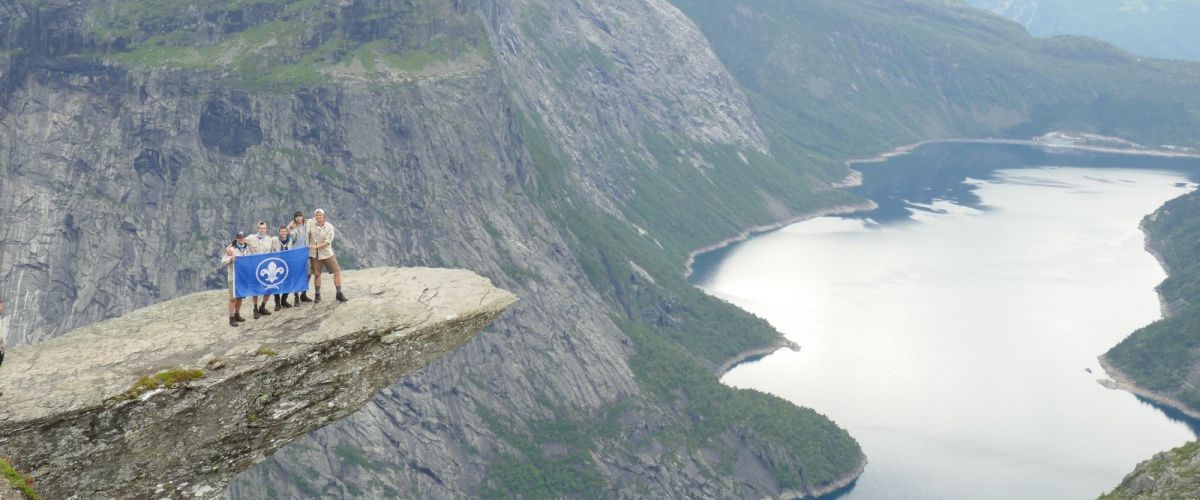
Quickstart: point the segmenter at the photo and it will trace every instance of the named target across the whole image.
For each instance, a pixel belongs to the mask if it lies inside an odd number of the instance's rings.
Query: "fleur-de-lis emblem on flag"
[[[276,261],[270,261],[266,267],[261,269],[259,273],[269,283],[273,283],[278,280],[280,275],[285,273],[286,269],[277,265]]]
[[[289,271],[288,264],[282,259],[275,257],[271,257],[259,263],[256,268],[255,273],[258,282],[264,287],[268,289],[278,289],[287,278]]]

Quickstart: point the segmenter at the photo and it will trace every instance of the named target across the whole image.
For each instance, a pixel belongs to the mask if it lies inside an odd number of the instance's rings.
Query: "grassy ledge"
[[[146,393],[161,388],[172,388],[176,385],[205,377],[205,373],[201,370],[172,369],[160,372],[152,376],[143,376],[125,393],[125,397],[130,400],[139,398]]]
[[[34,481],[28,476],[16,470],[8,459],[0,458],[0,475],[4,476],[12,487],[23,494],[28,500],[41,500],[42,497],[38,494],[34,487]]]

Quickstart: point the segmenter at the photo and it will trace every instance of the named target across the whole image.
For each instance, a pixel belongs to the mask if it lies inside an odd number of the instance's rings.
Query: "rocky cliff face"
[[[0,3],[6,14],[0,22],[0,214],[0,282],[12,320],[9,345],[30,344],[170,298],[224,285],[215,259],[231,233],[261,220],[279,224],[295,209],[327,208],[340,234],[335,246],[343,266],[428,265],[472,268],[525,298],[487,334],[377,396],[356,414],[285,448],[231,485],[230,496],[463,496],[528,475],[519,468],[566,463],[562,485],[581,477],[613,494],[771,494],[822,488],[836,467],[797,484],[781,485],[772,472],[805,470],[788,451],[764,445],[761,433],[721,426],[709,437],[681,438],[672,428],[702,419],[688,410],[689,394],[679,390],[670,405],[648,396],[629,364],[637,349],[617,320],[672,327],[683,322],[679,301],[650,292],[658,281],[674,279],[683,258],[656,267],[652,273],[616,254],[600,268],[579,252],[593,248],[560,214],[595,210],[646,245],[672,243],[626,219],[639,178],[669,156],[689,182],[715,185],[712,160],[668,146],[651,152],[642,142],[651,131],[676,143],[726,149],[730,175],[765,151],[765,141],[736,86],[686,17],[662,0],[609,2],[367,1],[142,2],[54,0]],[[592,422],[596,414],[625,428],[621,436],[597,437],[595,426],[553,427],[556,422]],[[832,424],[816,436],[837,435],[840,447],[853,442]],[[51,457],[19,458],[39,473]],[[732,231],[740,221],[728,218],[706,232]],[[531,436],[562,436],[528,446]],[[653,312],[635,313],[631,304],[639,301]],[[786,193],[789,184],[766,187]]]
[[[1099,500],[1159,500],[1196,498],[1200,489],[1200,443],[1193,442],[1178,448],[1156,454],[1153,458],[1138,465],[1113,491],[1101,496]]]
[[[16,348],[0,370],[0,456],[13,457],[16,468],[37,477],[39,491],[49,498],[212,498],[222,491],[233,476],[257,463],[287,443],[357,411],[384,388],[464,345],[517,299],[471,272],[429,269],[376,268],[346,273],[347,289],[356,299],[346,304],[326,302],[286,311],[233,328],[215,321],[227,299],[227,291],[197,293],[135,311],[120,318],[91,325],[46,342]],[[169,383],[151,383],[145,375],[173,380]]]

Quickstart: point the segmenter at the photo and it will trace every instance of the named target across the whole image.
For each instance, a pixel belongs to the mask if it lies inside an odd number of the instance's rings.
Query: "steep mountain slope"
[[[766,395],[720,387],[709,370],[734,352],[773,341],[771,328],[689,288],[677,274],[686,250],[758,221],[817,206],[819,196],[767,203],[816,184],[764,154],[765,142],[739,91],[686,18],[662,2],[385,2],[59,2],[5,3],[2,144],[6,153],[0,207],[9,219],[2,252],[15,340],[33,341],[164,298],[221,284],[214,257],[229,233],[262,218],[276,223],[295,208],[329,208],[342,235],[337,246],[344,265],[442,265],[475,269],[524,298],[495,330],[375,400],[365,411],[280,453],[231,487],[232,496],[454,496],[523,491],[531,494],[769,495],[826,489],[860,466],[862,458],[855,442],[825,418]]]
[[[1186,0],[965,0],[971,4],[1017,21],[1037,36],[1072,35],[1084,35],[1108,41],[1131,52],[1150,57],[1200,61],[1200,39],[1194,31],[1195,20],[1200,18],[1200,2]]]
[[[1100,496],[1100,500],[1170,500],[1195,498],[1200,490],[1200,461],[1195,457],[1200,456],[1200,442],[1192,442],[1178,448],[1156,454],[1152,459],[1138,465],[1117,488],[1107,494]]]
[[[716,52],[744,88],[777,153],[795,151],[815,161],[838,166],[845,158],[923,140],[963,136],[1003,136],[1027,138],[1058,129],[1072,129],[1124,137],[1149,144],[1196,144],[1195,128],[1200,111],[1200,65],[1141,60],[1096,40],[1073,37],[1034,39],[1013,23],[952,1],[933,0],[817,2],[672,0],[707,34]]]
[[[16,341],[34,341],[162,299],[221,284],[214,257],[229,232],[262,218],[276,222],[296,208],[329,208],[342,234],[337,246],[344,265],[441,265],[473,269],[523,298],[503,320],[454,355],[388,391],[352,417],[283,450],[230,486],[230,496],[765,496],[826,491],[856,473],[864,459],[854,440],[819,414],[758,393],[721,387],[711,371],[737,353],[774,342],[770,326],[690,287],[680,274],[688,252],[749,228],[855,200],[827,186],[845,177],[844,159],[923,139],[961,135],[1030,135],[1061,126],[1124,135],[1150,143],[1194,144],[1198,68],[1137,60],[1106,45],[1080,39],[1033,40],[1016,25],[948,2],[851,0],[846,2],[601,0],[379,0],[330,3],[305,0],[0,2],[0,84],[1,209],[6,215],[0,266]]]
[[[1194,416],[1200,414],[1200,393],[1195,384],[1200,383],[1200,356],[1196,355],[1200,342],[1200,259],[1200,192],[1194,192],[1169,202],[1145,218],[1142,225],[1147,234],[1147,246],[1155,253],[1170,275],[1158,288],[1167,317],[1134,332],[1102,357],[1105,362],[1138,388],[1150,391],[1147,395],[1178,407]]]

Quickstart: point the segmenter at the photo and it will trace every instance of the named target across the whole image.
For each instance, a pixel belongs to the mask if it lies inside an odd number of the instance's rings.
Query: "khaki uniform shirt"
[[[310,258],[316,258],[322,260],[335,256],[332,245],[335,234],[335,227],[328,221],[322,226],[317,225],[315,221],[310,221],[307,225],[308,245],[318,245],[327,241],[330,245],[317,250],[310,249],[309,254]]]
[[[253,248],[247,240],[247,246],[243,249],[239,249],[236,245],[232,245],[234,249],[234,255],[232,256],[227,255],[223,248],[221,254],[221,264],[227,267],[228,270],[227,279],[231,292],[234,280],[234,274],[233,257],[249,255],[253,254]]]
[[[256,234],[247,237],[247,242],[251,249],[251,254],[267,253],[272,252],[274,247],[277,243],[278,239],[274,236]]]

